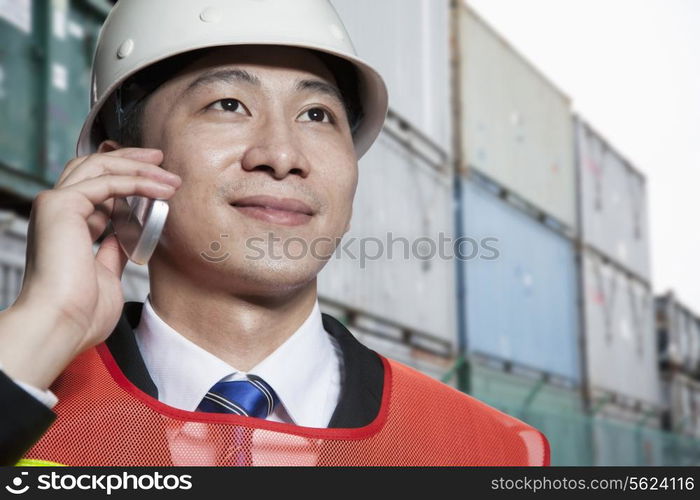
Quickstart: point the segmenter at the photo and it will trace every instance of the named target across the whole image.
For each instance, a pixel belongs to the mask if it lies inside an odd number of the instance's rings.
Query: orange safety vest
[[[385,377],[380,411],[374,421],[361,428],[311,428],[235,415],[184,411],[166,405],[135,387],[121,371],[106,345],[102,343],[78,356],[50,387],[60,399],[54,410],[58,416],[47,432],[25,455],[25,464],[48,462],[77,466],[223,466],[239,464],[241,448],[246,451],[249,465],[358,466],[489,466],[550,465],[549,442],[540,431],[475,399],[398,362],[382,357]]]

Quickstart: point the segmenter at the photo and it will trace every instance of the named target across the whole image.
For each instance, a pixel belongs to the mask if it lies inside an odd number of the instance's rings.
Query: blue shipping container
[[[463,245],[459,255],[466,258],[461,263],[461,270],[465,273],[466,299],[461,305],[467,331],[467,350],[504,359],[539,370],[564,377],[576,382],[580,381],[580,359],[577,299],[577,279],[575,255],[572,242],[499,198],[483,187],[467,180],[461,179],[463,236],[469,238]],[[477,252],[468,250],[470,246],[478,248],[478,255],[466,259]]]

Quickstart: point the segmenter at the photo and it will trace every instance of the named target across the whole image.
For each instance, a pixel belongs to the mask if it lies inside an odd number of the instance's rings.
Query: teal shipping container
[[[508,372],[472,360],[470,364],[471,395],[496,408],[531,424],[544,433],[550,443],[552,465],[591,465],[593,458],[591,443],[590,426],[586,425],[580,388],[568,387],[547,382],[542,379],[520,373]]]
[[[111,6],[106,0],[14,0],[0,2],[0,189],[4,194],[0,198],[5,206],[27,203],[41,189],[52,186],[67,162],[75,156],[75,146],[80,129],[89,107],[90,67],[99,29]]]

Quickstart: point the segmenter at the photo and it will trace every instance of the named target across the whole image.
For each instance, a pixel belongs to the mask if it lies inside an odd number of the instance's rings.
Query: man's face
[[[143,119],[143,145],[164,151],[163,167],[181,176],[183,184],[171,200],[168,219],[160,244],[153,258],[205,285],[238,292],[265,295],[291,292],[313,280],[348,228],[357,181],[357,162],[347,117],[333,75],[321,61],[309,51],[294,48],[253,46],[218,48],[192,64],[149,96]]]

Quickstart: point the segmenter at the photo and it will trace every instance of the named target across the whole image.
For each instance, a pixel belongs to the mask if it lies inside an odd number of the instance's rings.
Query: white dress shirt
[[[35,386],[19,380],[13,377],[9,377],[12,381],[35,398],[44,404],[50,409],[54,407],[58,400],[54,393],[49,390],[42,390]],[[0,365],[0,371],[2,371],[2,365]]]
[[[342,355],[335,340],[323,328],[319,305],[317,300],[310,314],[299,328],[285,342],[248,372],[264,379],[275,391],[280,401],[268,420],[318,428],[327,427],[338,402],[341,385]],[[158,399],[167,405],[189,411],[194,411],[210,388],[217,382],[243,379],[247,373],[236,369],[206,350],[181,335],[161,319],[152,306],[149,295],[145,300],[139,324],[135,329],[136,341],[150,375],[158,390]]]
[[[268,420],[318,428],[327,426],[337,405],[340,393],[342,373],[342,354],[335,339],[324,330],[319,305],[317,300],[311,313],[300,327],[285,342],[247,373],[258,375],[270,385],[279,397],[280,402]],[[158,399],[165,404],[188,411],[194,411],[208,390],[219,380],[240,380],[246,375],[184,337],[163,321],[157,314],[152,306],[149,295],[144,303],[140,320],[135,330],[136,341],[148,371],[158,390]],[[51,409],[57,402],[57,397],[49,390],[43,390],[18,380],[13,381]]]

